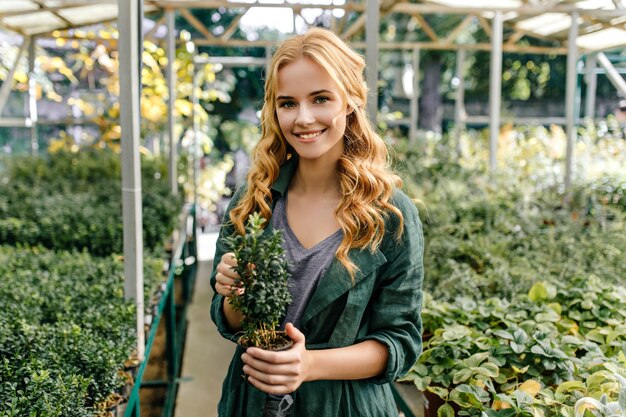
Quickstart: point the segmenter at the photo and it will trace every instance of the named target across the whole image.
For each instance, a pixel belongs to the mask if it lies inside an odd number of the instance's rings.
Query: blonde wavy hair
[[[249,214],[258,211],[267,219],[271,218],[272,195],[270,189],[278,177],[280,167],[291,157],[297,157],[280,129],[276,112],[276,99],[278,72],[285,66],[303,57],[309,58],[325,69],[339,88],[343,102],[354,110],[347,117],[344,139],[344,152],[338,162],[338,170],[342,200],[334,213],[342,229],[344,236],[336,253],[337,258],[354,278],[357,268],[349,258],[349,250],[355,248],[375,250],[380,246],[385,230],[385,219],[391,211],[400,221],[396,237],[401,237],[403,229],[403,218],[401,212],[390,203],[394,188],[402,186],[402,180],[390,170],[387,146],[372,126],[365,111],[367,90],[363,75],[365,60],[329,30],[312,28],[302,35],[293,37],[283,42],[272,57],[265,83],[265,95],[261,115],[262,136],[253,154],[253,163],[247,177],[248,186],[235,208],[230,211],[230,219],[239,234],[245,233],[245,223]]]

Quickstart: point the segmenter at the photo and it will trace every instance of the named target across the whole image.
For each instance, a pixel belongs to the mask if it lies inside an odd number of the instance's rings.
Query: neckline
[[[305,252],[309,252],[313,251],[321,245],[334,237],[342,232],[341,227],[334,232],[318,242],[310,248],[306,248],[301,242],[289,224],[287,213],[287,197],[288,193],[285,193],[283,197],[283,217],[286,231],[290,236],[293,241],[298,245],[298,249]]]

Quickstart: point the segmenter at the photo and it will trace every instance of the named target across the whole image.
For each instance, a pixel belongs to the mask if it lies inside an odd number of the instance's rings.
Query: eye
[[[296,103],[292,101],[283,101],[279,103],[279,107],[282,108],[292,108],[296,107]]]
[[[315,98],[314,103],[319,104],[323,104],[329,101],[330,100],[329,97],[323,96],[319,96]]]

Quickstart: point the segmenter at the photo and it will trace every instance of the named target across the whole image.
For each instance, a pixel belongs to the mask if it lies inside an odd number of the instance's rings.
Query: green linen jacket
[[[303,314],[300,331],[306,336],[306,349],[325,349],[349,346],[364,340],[376,340],[387,346],[389,353],[386,371],[379,377],[361,380],[317,381],[303,383],[295,393],[294,417],[382,417],[399,416],[391,391],[390,383],[407,372],[416,361],[422,349],[422,325],[420,313],[422,300],[423,264],[423,232],[417,209],[412,201],[400,190],[396,190],[391,201],[404,215],[404,232],[399,240],[395,238],[398,222],[395,216],[389,215],[385,225],[385,235],[379,249],[375,251],[355,249],[350,251],[350,257],[359,269],[353,283],[346,269],[335,259],[321,280]],[[237,346],[224,382],[218,412],[220,417],[261,417],[266,395],[243,379],[242,347]],[[279,176],[272,188],[273,203],[285,193],[297,165],[297,158],[292,158],[281,167]],[[222,336],[235,342],[238,336],[227,329],[222,308],[224,297],[216,293],[212,299],[211,316]],[[218,238],[211,281],[211,285],[215,291],[215,268],[226,250],[223,238],[234,233],[234,228],[225,221]],[[235,193],[227,212],[234,207],[242,193],[241,189]],[[268,225],[264,233],[269,233],[272,227]]]

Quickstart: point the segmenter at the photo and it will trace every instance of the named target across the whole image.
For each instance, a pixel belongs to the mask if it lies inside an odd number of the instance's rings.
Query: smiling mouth
[[[298,138],[302,139],[307,140],[313,139],[322,134],[326,129],[325,129],[314,132],[301,133],[297,133],[295,134]]]

